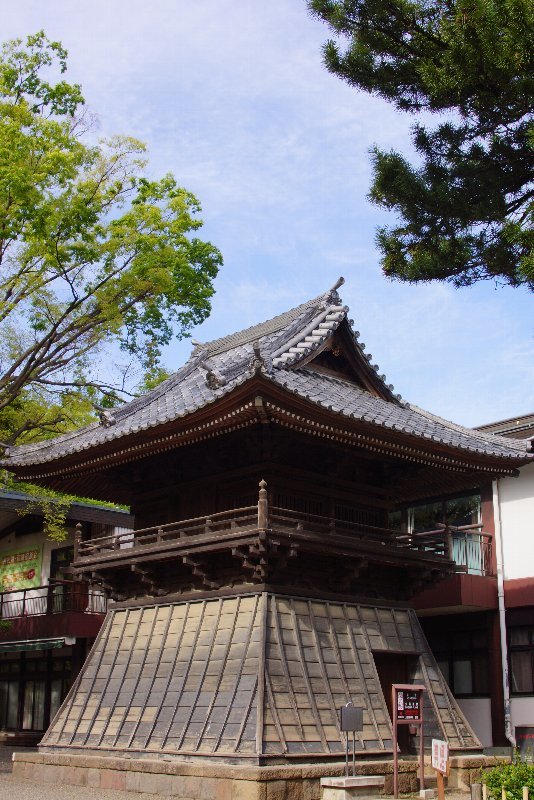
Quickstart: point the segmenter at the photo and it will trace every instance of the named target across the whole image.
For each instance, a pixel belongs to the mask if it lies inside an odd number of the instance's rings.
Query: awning
[[[7,642],[0,643],[0,653],[13,652],[44,650],[59,648],[65,645],[65,638],[58,638],[54,639],[30,640]]]

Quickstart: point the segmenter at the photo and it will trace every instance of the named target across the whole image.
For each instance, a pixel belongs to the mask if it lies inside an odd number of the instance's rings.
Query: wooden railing
[[[258,506],[252,506],[218,513],[202,517],[185,520],[100,538],[75,542],[74,563],[80,559],[124,549],[143,547],[150,545],[167,543],[189,537],[219,532],[254,530],[258,528]]]
[[[477,524],[462,526],[453,526],[439,523],[435,530],[402,534],[401,538],[411,545],[419,541],[425,542],[425,547],[429,539],[433,539],[442,543],[448,556],[456,565],[456,572],[483,575],[493,575],[492,560],[492,539],[489,535],[482,533],[482,524]]]
[[[105,614],[107,609],[107,599],[102,593],[90,590],[87,584],[79,581],[58,581],[51,581],[49,585],[0,593],[0,619],[13,619],[24,617],[58,614],[70,611],[86,613]]]
[[[481,526],[454,527],[442,525],[435,530],[412,533],[330,518],[273,506],[269,506],[265,481],[261,481],[258,501],[256,505],[225,511],[201,517],[179,521],[158,526],[82,541],[79,527],[75,539],[75,563],[126,549],[141,549],[148,546],[161,545],[203,535],[228,534],[257,530],[265,530],[319,534],[324,537],[341,536],[399,550],[417,551],[456,562],[458,572],[473,572],[477,574],[490,574],[491,556],[491,538],[480,532]]]

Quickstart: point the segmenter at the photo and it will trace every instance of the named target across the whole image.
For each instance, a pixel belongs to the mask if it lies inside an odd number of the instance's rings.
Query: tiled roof
[[[462,450],[505,459],[527,459],[527,443],[461,427],[401,401],[392,394],[393,387],[385,385],[385,376],[377,376],[378,367],[369,363],[347,316],[348,310],[337,293],[339,283],[330,291],[272,319],[244,330],[196,347],[187,363],[167,380],[152,391],[122,406],[104,413],[101,421],[51,440],[14,448],[3,463],[14,468],[54,461],[185,417],[213,403],[253,377],[258,372],[286,390],[322,408],[333,411],[344,417],[440,443]],[[376,396],[350,380],[320,373],[305,366],[314,352],[320,349],[341,325],[345,325],[364,371],[371,375],[383,398]]]
[[[451,446],[460,450],[508,458],[517,458],[526,453],[526,446],[518,441],[515,445],[510,441],[452,423],[410,404],[395,404],[377,397],[347,380],[319,373],[314,370],[305,368],[292,371],[273,373],[273,380],[294,394],[304,398],[319,406],[342,416],[445,445]]]

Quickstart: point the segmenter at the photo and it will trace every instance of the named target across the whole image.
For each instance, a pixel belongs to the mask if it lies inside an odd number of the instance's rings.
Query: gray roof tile
[[[106,428],[98,422],[51,440],[15,448],[3,462],[5,466],[15,467],[50,462],[186,416],[214,402],[254,376],[254,342],[259,342],[263,376],[289,391],[322,408],[333,411],[343,418],[360,420],[376,426],[443,443],[457,449],[515,461],[528,458],[526,442],[462,427],[394,398],[382,375],[374,377],[383,386],[384,400],[348,380],[330,376],[299,365],[304,358],[323,344],[341,324],[347,324],[352,334],[354,348],[363,353],[364,344],[359,344],[348,315],[335,289],[272,319],[244,330],[196,347],[187,363],[155,390],[111,411],[115,422]]]

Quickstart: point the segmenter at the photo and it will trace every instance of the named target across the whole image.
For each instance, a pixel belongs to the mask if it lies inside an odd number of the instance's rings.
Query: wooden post
[[[395,686],[392,686],[391,690],[392,696],[392,725],[393,743],[392,741],[393,749],[393,797],[398,799],[398,743],[397,720],[397,700]]]
[[[75,526],[74,541],[74,547],[73,560],[74,564],[77,560],[79,555],[79,549],[81,541],[82,535],[82,525],[79,521]]]
[[[506,800],[507,794],[506,796],[506,791],[504,787],[502,787],[501,792],[501,796],[502,800]]]
[[[453,537],[450,529],[448,524],[445,529],[445,534],[447,546],[448,556],[450,560],[454,560],[453,557]]]
[[[268,519],[269,518],[268,503],[266,487],[267,485],[266,481],[262,479],[259,483],[260,491],[259,490],[258,509],[258,529],[267,529],[269,524]]]
[[[487,800],[487,785],[484,783],[482,786],[482,796],[483,800]]]
[[[471,786],[471,800],[482,800],[482,785],[479,783],[472,783]],[[441,778],[443,784],[443,775]]]
[[[445,800],[444,774],[439,770],[435,770],[436,776],[437,788],[438,796],[438,800]],[[472,796],[471,800],[476,800],[475,796]],[[470,788],[473,789],[473,786]]]
[[[527,786],[524,786],[522,792],[523,800],[529,800],[529,791]]]

